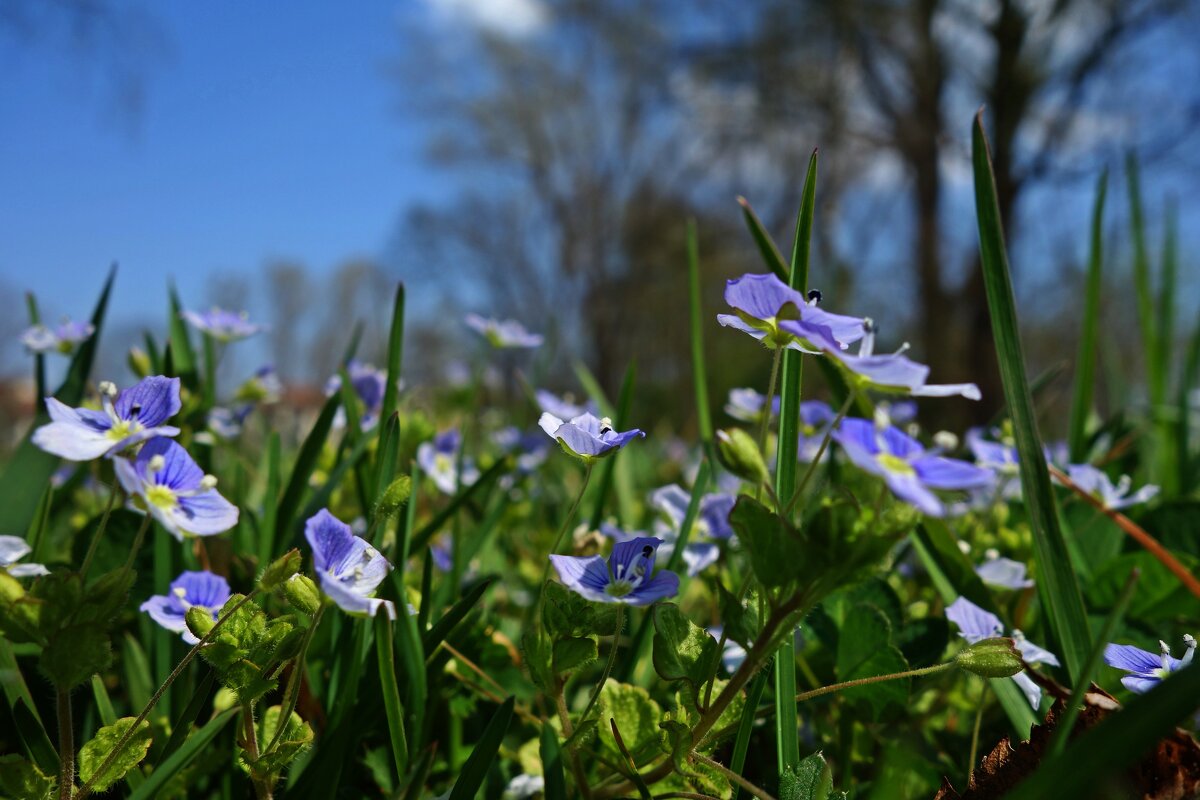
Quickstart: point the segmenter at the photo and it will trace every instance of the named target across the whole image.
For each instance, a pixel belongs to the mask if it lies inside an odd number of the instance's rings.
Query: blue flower
[[[467,314],[464,320],[468,326],[483,336],[494,348],[534,348],[540,346],[544,340],[541,335],[529,332],[522,324],[515,320],[506,320],[500,321],[493,318],[485,318],[476,314]]]
[[[725,412],[732,418],[746,422],[761,422],[766,399],[764,395],[751,388],[735,388],[730,390],[727,403],[724,407]],[[780,397],[774,396],[771,411],[771,418],[775,417],[779,413],[780,403]]]
[[[644,437],[645,433],[638,429],[621,432],[613,430],[611,421],[607,418],[598,419],[590,413],[583,414],[565,422],[552,414],[544,412],[539,419],[539,425],[545,432],[560,443],[564,451],[589,463],[595,460],[609,455],[622,448],[635,438]]]
[[[595,402],[590,400],[581,405],[575,403],[572,395],[568,394],[560,397],[548,391],[540,389],[535,392],[536,402],[542,412],[548,413],[561,419],[572,419],[587,413],[594,415],[598,413],[598,408]]]
[[[216,478],[203,472],[182,446],[169,439],[157,438],[144,445],[134,461],[119,459],[113,461],[116,475],[137,510],[146,511],[174,536],[181,541],[188,537],[216,535],[234,527],[238,523],[239,511],[215,490]]]
[[[514,426],[508,426],[494,433],[492,438],[494,443],[506,451],[516,455],[516,469],[518,473],[526,475],[535,471],[548,457],[551,445],[544,436],[536,431],[523,432]]]
[[[459,450],[461,446],[461,437],[457,429],[449,429],[436,435],[432,441],[423,443],[418,447],[416,459],[423,473],[445,494],[454,494],[460,488],[474,483],[479,477],[479,473],[470,459],[463,457],[462,462],[462,475],[458,473]]]
[[[798,460],[802,462],[813,462],[836,415],[832,408],[825,401],[803,401],[800,406],[800,421],[797,454]],[[828,450],[822,457],[823,460],[828,457]]]
[[[1158,655],[1130,645],[1108,644],[1105,649],[1105,661],[1111,667],[1132,673],[1121,679],[1122,684],[1130,691],[1141,694],[1153,688],[1171,673],[1180,670],[1192,661],[1197,641],[1190,635],[1185,635],[1184,639],[1187,649],[1183,659],[1177,659],[1171,656],[1169,646],[1160,640],[1160,651]]]
[[[306,522],[305,535],[312,549],[315,570],[322,591],[341,609],[349,614],[375,616],[382,607],[389,619],[396,619],[395,605],[391,601],[370,597],[392,568],[389,562],[365,540],[353,534],[350,526],[334,517],[327,509],[323,509]]]
[[[40,448],[54,455],[73,461],[85,461],[116,453],[134,444],[156,437],[177,435],[180,429],[162,424],[181,409],[179,378],[146,377],[132,387],[119,392],[111,382],[101,382],[100,387],[102,411],[84,408],[72,409],[54,398],[46,398],[46,404],[52,422],[37,428],[31,440]]]
[[[1070,464],[1067,469],[1069,477],[1077,486],[1097,498],[1107,510],[1116,510],[1147,502],[1156,496],[1160,490],[1158,486],[1147,485],[1130,494],[1131,481],[1128,475],[1122,475],[1115,486],[1111,480],[1102,470],[1087,464]]]
[[[246,403],[234,408],[220,407],[213,407],[209,412],[206,420],[208,429],[222,439],[230,440],[235,439],[241,434],[245,420],[254,409],[254,405]]]
[[[281,380],[273,364],[265,364],[255,371],[253,375],[239,386],[235,394],[235,400],[250,403],[275,403],[279,400],[284,388]]]
[[[205,571],[184,571],[171,583],[169,594],[152,596],[140,606],[139,610],[145,612],[163,628],[182,635],[183,640],[190,645],[196,645],[199,641],[186,626],[186,615],[189,608],[198,607],[210,613],[215,623],[221,609],[231,595],[229,584],[224,577]]]
[[[52,328],[42,324],[35,325],[25,330],[20,337],[20,341],[30,353],[41,354],[54,351],[64,354],[71,354],[79,344],[91,337],[96,329],[91,323],[67,320]]]
[[[181,317],[201,332],[219,341],[230,342],[244,339],[266,330],[266,326],[250,322],[246,311],[236,312],[214,307],[208,311],[200,312],[185,310],[180,313]]]
[[[852,354],[843,351],[841,339],[821,335],[821,331],[801,327],[791,320],[779,323],[785,331],[808,336],[811,342],[833,358],[852,385],[863,390],[869,389],[892,394],[938,397],[960,395],[968,399],[979,400],[982,394],[974,383],[931,385],[926,383],[930,369],[925,365],[912,361],[903,355],[908,346],[904,346],[894,354],[876,355],[874,351],[876,329],[872,320],[866,318],[861,321],[863,333],[858,354]]]
[[[0,535],[0,572],[4,572],[15,578],[49,575],[48,569],[43,564],[31,563],[20,564],[14,563],[33,551],[30,545],[20,537],[8,535]]]
[[[913,505],[927,515],[938,517],[945,515],[945,507],[932,490],[965,490],[990,484],[992,477],[990,472],[970,463],[940,456],[927,451],[916,440],[894,427],[879,429],[871,421],[855,418],[844,419],[833,435],[852,462],[862,469],[881,477],[896,496]]]
[[[360,417],[360,426],[362,430],[370,430],[378,423],[386,391],[387,381],[386,373],[373,365],[355,360],[346,363],[346,370],[353,390],[362,403],[363,408]],[[335,374],[326,382],[325,393],[329,397],[341,390],[341,374]],[[336,426],[341,427],[345,425],[345,409],[339,409],[335,422]]]
[[[1026,578],[1026,566],[1022,563],[1011,559],[999,557],[993,553],[985,562],[976,568],[976,573],[985,583],[996,587],[1016,590],[1029,588],[1034,585],[1034,580]]]
[[[813,299],[808,301],[797,291],[789,287],[772,273],[762,274],[747,274],[727,282],[724,298],[736,313],[716,315],[720,324],[747,333],[771,349],[783,347],[816,353],[821,349],[820,341],[829,340],[844,346],[860,339],[863,334],[862,319],[829,313],[818,308],[819,292],[811,293]]]
[[[1004,627],[997,616],[984,610],[963,597],[959,598],[945,610],[945,616],[959,628],[961,635],[970,645],[985,639],[1004,636]],[[1011,637],[1023,660],[1028,664],[1043,663],[1060,666],[1057,656],[1026,640],[1019,630],[1014,630]],[[1034,711],[1039,708],[1041,697],[1041,689],[1024,671],[1011,678],[1022,690]]]
[[[599,555],[583,558],[553,554],[549,557],[563,584],[586,599],[599,602],[644,606],[678,594],[679,577],[666,569],[654,574],[655,554],[662,540],[656,537],[638,537],[628,541],[615,543],[608,561]]]

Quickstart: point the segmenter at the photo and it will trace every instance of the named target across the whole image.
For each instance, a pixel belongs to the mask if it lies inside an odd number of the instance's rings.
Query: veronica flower
[[[534,431],[523,432],[514,426],[510,426],[497,431],[493,436],[493,441],[507,452],[516,454],[516,471],[521,474],[531,474],[545,461],[549,454],[550,444],[544,436]]]
[[[540,410],[562,419],[572,419],[587,413],[594,415],[598,413],[598,408],[595,402],[590,400],[581,405],[574,402],[574,397],[569,394],[558,396],[548,391],[540,389],[535,392],[536,401]]]
[[[656,551],[662,540],[656,537],[638,537],[628,541],[615,543],[608,561],[599,555],[583,558],[553,554],[549,557],[563,584],[586,599],[599,602],[644,606],[677,594],[680,578],[674,573],[665,569],[654,573]]]
[[[382,607],[389,619],[396,619],[395,603],[371,596],[392,568],[389,562],[365,540],[353,534],[350,526],[334,517],[327,509],[323,509],[306,522],[305,535],[312,549],[315,570],[321,590],[342,610],[352,614],[374,616]]]
[[[180,316],[201,332],[221,342],[230,342],[244,339],[266,330],[266,326],[250,322],[246,311],[235,312],[214,307],[207,312],[199,312],[188,310],[181,311]]]
[[[183,640],[190,645],[196,645],[200,640],[192,634],[186,623],[186,614],[190,608],[197,607],[210,613],[214,622],[231,594],[229,585],[224,577],[205,571],[184,571],[171,583],[169,594],[152,596],[140,606],[139,610],[145,612],[163,628],[182,635]]]
[[[54,455],[73,461],[85,461],[118,452],[130,446],[154,437],[175,436],[180,432],[178,428],[162,424],[181,409],[179,378],[146,377],[127,390],[119,391],[110,381],[99,384],[102,411],[85,408],[71,408],[54,398],[47,398],[46,403],[51,422],[38,428],[31,439],[40,448]]]
[[[273,364],[265,364],[256,370],[253,375],[240,385],[235,394],[235,399],[248,403],[273,403],[278,402],[284,389],[283,384]]]
[[[959,628],[961,636],[970,644],[986,639],[1004,636],[1004,627],[997,616],[979,607],[963,597],[959,597],[945,612],[946,617]],[[1023,660],[1028,664],[1043,663],[1060,666],[1057,656],[1026,640],[1019,630],[1014,630],[1011,637]],[[1041,697],[1041,688],[1024,672],[1012,676],[1012,680],[1019,686],[1034,710],[1039,708]]]
[[[49,575],[49,570],[42,564],[33,563],[17,564],[16,562],[33,551],[30,545],[20,537],[8,535],[0,535],[0,572],[4,572],[15,578]]]
[[[863,333],[857,355],[843,352],[841,341],[830,337],[820,337],[820,330],[810,337],[813,342],[834,359],[854,387],[893,394],[936,397],[958,395],[974,400],[982,398],[978,388],[974,383],[931,385],[926,383],[930,369],[925,365],[912,361],[902,354],[908,349],[907,343],[893,354],[879,355],[874,353],[876,328],[872,320],[865,318],[862,322]],[[800,334],[806,331],[790,321],[783,321],[780,326],[785,330]],[[814,334],[813,330],[807,330],[807,334]]]
[[[144,445],[135,460],[118,459],[114,461],[115,472],[125,491],[129,493],[135,509],[147,512],[180,541],[192,536],[210,536],[229,530],[238,523],[239,510],[216,491],[216,478],[203,472],[183,447],[170,439],[156,438]]]
[[[27,329],[20,335],[20,341],[30,353],[41,354],[54,351],[64,354],[71,354],[77,346],[92,336],[96,328],[89,322],[73,321],[68,319],[53,328],[39,323]]]
[[[931,453],[913,438],[894,427],[879,429],[871,421],[855,418],[844,419],[832,435],[853,463],[862,469],[882,478],[894,494],[930,516],[944,516],[945,509],[941,501],[931,490],[964,490],[986,485],[993,479],[990,472],[975,465]]]
[[[566,452],[583,460],[588,463],[611,454],[622,448],[635,438],[644,437],[645,433],[638,428],[623,432],[613,431],[612,422],[608,418],[598,419],[590,413],[585,413],[566,422],[545,411],[539,419],[539,425],[548,435],[557,440]]]
[[[818,307],[820,292],[812,291],[807,299],[798,291],[789,287],[773,273],[762,274],[747,274],[727,282],[724,298],[736,313],[716,315],[720,324],[747,333],[771,349],[782,347],[817,353],[822,345],[812,341],[832,340],[842,347],[862,338],[862,319],[829,313]],[[785,320],[783,314],[788,314],[790,318]]]
[[[462,475],[459,474],[459,452],[461,445],[461,438],[457,429],[449,429],[436,435],[432,441],[422,443],[417,449],[417,461],[423,473],[432,479],[442,493],[453,494],[462,486],[473,484],[479,478],[479,473],[470,459],[462,458]]]
[[[726,414],[735,419],[745,422],[757,422],[761,421],[766,400],[765,396],[751,388],[735,388],[730,390],[727,403],[724,407]],[[779,414],[780,404],[780,397],[774,396],[770,412],[772,418]]]
[[[800,403],[800,420],[797,455],[800,462],[812,462],[815,458],[836,415],[832,408],[825,402],[813,400]],[[822,460],[828,457],[828,452],[822,456]]]
[[[544,340],[541,335],[529,332],[522,324],[515,320],[497,320],[493,318],[484,318],[476,314],[468,314],[464,319],[467,326],[484,336],[491,346],[498,348],[534,348],[540,346]]]
[[[718,546],[711,542],[703,542],[689,541],[681,557],[689,577],[694,577],[719,559],[720,552]],[[676,547],[679,531],[661,520],[655,520],[655,532],[661,543],[658,550],[666,562],[670,562]],[[627,542],[646,537],[645,531],[627,531],[609,523],[601,523],[598,530],[601,534],[618,542]]]
[[[741,666],[747,656],[747,652],[744,647],[732,639],[727,638],[722,649],[722,664],[726,672],[731,675]],[[720,642],[724,626],[716,625],[706,629],[707,633]]]
[[[1160,651],[1157,655],[1130,645],[1108,644],[1105,649],[1105,661],[1110,666],[1131,673],[1121,679],[1122,684],[1131,691],[1141,694],[1155,687],[1170,674],[1179,670],[1191,663],[1196,647],[1196,639],[1190,635],[1184,635],[1184,641],[1187,649],[1182,659],[1176,659],[1170,655],[1170,647],[1164,642],[1160,641]]]
[[[237,438],[241,434],[245,420],[253,410],[254,406],[250,404],[243,404],[235,408],[215,407],[210,410],[206,420],[208,429],[223,439],[230,440]]]
[[[1010,559],[991,555],[985,562],[976,568],[976,573],[985,583],[996,587],[1016,590],[1029,588],[1034,585],[1034,580],[1026,578],[1026,567],[1023,563]]]
[[[1104,471],[1087,464],[1070,464],[1067,469],[1071,481],[1085,491],[1099,500],[1106,509],[1115,510],[1147,502],[1156,496],[1160,490],[1158,486],[1147,485],[1130,494],[1131,480],[1128,475],[1122,475],[1115,486]]]
[[[355,360],[346,363],[346,370],[353,390],[362,403],[363,408],[360,417],[360,426],[362,430],[371,430],[378,422],[382,409],[387,383],[386,373],[373,365]],[[325,386],[326,395],[330,396],[341,390],[341,377],[340,373],[330,377]],[[334,422],[338,427],[345,426],[345,410],[340,408]]]

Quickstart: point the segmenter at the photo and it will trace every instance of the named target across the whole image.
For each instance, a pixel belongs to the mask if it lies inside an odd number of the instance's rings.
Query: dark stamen
[[[819,305],[823,298],[822,292],[816,289],[808,290],[807,298],[810,302],[815,301]]]
[[[649,559],[653,554],[653,547],[646,545],[643,549],[643,557]]]

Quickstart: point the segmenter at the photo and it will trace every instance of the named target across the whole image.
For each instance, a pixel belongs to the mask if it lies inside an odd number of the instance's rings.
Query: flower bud
[[[749,434],[743,430],[736,428],[718,431],[716,435],[717,453],[722,465],[735,475],[743,479],[757,484],[768,481],[770,476],[761,452],[757,444]]]
[[[988,638],[975,643],[960,651],[955,658],[955,663],[961,668],[982,677],[995,678],[1012,677],[1023,670],[1023,663],[1020,653],[1016,650],[1013,640],[1009,638]]]
[[[211,610],[197,606],[193,606],[187,610],[185,617],[186,624],[190,632],[199,639],[202,639],[215,625]]]
[[[0,602],[9,603],[13,603],[19,601],[26,593],[24,588],[17,579],[13,578],[4,570],[0,568]]]
[[[407,475],[401,475],[392,481],[380,496],[376,509],[376,516],[380,518],[388,518],[397,512],[408,500],[411,494],[411,478]]]
[[[137,347],[132,347],[129,351],[127,358],[127,363],[130,369],[139,379],[147,377],[150,373],[151,369],[151,363],[149,357],[146,352]]]
[[[289,603],[296,608],[310,615],[315,614],[322,604],[322,598],[316,585],[310,578],[301,574],[295,574],[283,584],[283,591]]]
[[[301,555],[297,549],[292,549],[266,567],[259,581],[260,587],[265,591],[271,591],[279,587],[286,581],[298,572],[301,566]]]

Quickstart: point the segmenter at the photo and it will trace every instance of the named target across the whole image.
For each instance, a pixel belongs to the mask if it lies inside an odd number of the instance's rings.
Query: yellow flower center
[[[110,429],[105,433],[110,440],[119,441],[124,439],[136,432],[141,426],[134,421],[121,420],[115,422]]]
[[[915,474],[914,468],[905,460],[897,456],[890,454],[882,454],[877,456],[877,460],[887,471],[903,475],[911,475]]]
[[[149,503],[159,508],[164,510],[172,508],[177,504],[178,500],[173,490],[166,486],[156,484],[148,488],[146,492],[146,498]]]
[[[631,593],[633,587],[629,582],[622,580],[616,580],[609,583],[605,589],[605,593],[614,597],[623,597]]]

